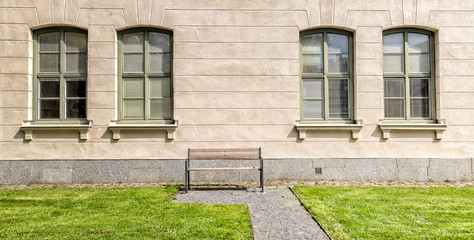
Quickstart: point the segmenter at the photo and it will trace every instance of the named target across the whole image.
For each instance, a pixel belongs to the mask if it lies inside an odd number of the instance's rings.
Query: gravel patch
[[[263,239],[330,239],[317,223],[301,204],[299,201],[287,187],[271,187],[265,189],[264,193],[254,189],[240,190],[216,190],[190,191],[186,194],[182,193],[177,194],[177,198],[174,202],[181,202],[215,204],[247,204],[252,220],[254,234],[254,238],[258,240]]]

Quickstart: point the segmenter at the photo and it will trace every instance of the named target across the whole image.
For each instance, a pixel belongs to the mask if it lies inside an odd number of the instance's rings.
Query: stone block
[[[356,74],[358,75],[373,76],[382,76],[383,74],[383,67],[382,60],[363,59],[359,59],[356,63]]]
[[[276,141],[277,139],[281,139],[281,136],[286,136],[288,141],[294,140],[297,136],[297,132],[292,123],[287,125],[216,125],[211,128],[205,125],[197,126],[181,125],[176,133],[176,139],[180,139],[180,141],[232,141],[236,142],[241,141],[247,142],[256,141]]]
[[[86,27],[93,24],[109,25],[113,25],[117,28],[121,28],[127,26],[126,21],[124,14],[123,9],[98,8],[100,9],[82,9],[77,16],[77,25],[80,26]]]
[[[425,169],[429,167],[429,159],[425,158],[400,158],[402,159],[397,159],[397,163],[399,168],[425,168]]]
[[[10,176],[10,184],[22,184],[41,183],[42,169],[41,165],[41,161],[11,161]]]
[[[404,181],[418,181],[423,182],[428,181],[428,173],[427,168],[424,167],[420,168],[411,167],[407,168],[399,168],[399,179],[397,180]]]
[[[376,26],[372,27],[362,26],[361,27],[357,27],[355,34],[357,36],[355,36],[357,44],[364,42],[367,42],[382,43],[383,36],[382,29]]]
[[[383,76],[358,76],[357,78],[356,85],[357,89],[356,93],[360,92],[361,91],[369,91],[373,92],[377,91],[382,93],[384,89],[383,88]]]
[[[271,75],[281,75],[285,76],[292,75],[298,75],[300,70],[300,65],[299,60],[277,59],[174,59],[174,65],[173,67],[175,76],[182,76],[197,75],[204,76],[213,75],[217,76],[238,75],[252,76]],[[105,69],[102,67],[98,68],[99,69]],[[105,73],[113,73],[108,71]]]
[[[36,26],[39,24],[37,16],[36,8],[0,8],[0,23],[3,23],[26,24],[31,27]]]
[[[116,58],[116,54],[117,44],[114,42],[97,42],[89,41],[88,46],[88,55],[89,59],[114,59]]]
[[[443,181],[447,180],[452,181],[470,181],[472,178],[472,164],[471,159],[465,158],[467,159],[442,159],[430,159],[430,165],[428,169],[428,176],[429,180],[436,181]]]
[[[474,92],[470,93],[458,93],[460,92],[452,93],[444,93],[440,95],[440,107],[443,108],[452,108],[456,109],[469,108],[471,107],[473,102],[474,102]]]
[[[0,184],[9,184],[10,182],[10,169],[11,161],[1,160],[0,163]]]
[[[11,108],[18,108],[27,107],[28,105],[28,92],[26,91],[2,91],[2,93],[0,96],[0,106],[3,106]]]
[[[78,160],[75,167],[73,171],[73,183],[113,183],[128,182],[128,162],[124,160],[102,160],[98,161]]]
[[[116,107],[116,97],[115,92],[95,92],[92,91],[88,92],[88,106],[89,108],[100,109],[115,109]]]
[[[300,92],[300,78],[297,76],[223,76],[176,76],[173,78],[174,90],[177,91],[210,91],[217,92],[228,91],[229,89],[233,89],[233,91],[258,91],[262,92],[269,91],[267,92],[276,91],[293,91]]]
[[[88,62],[89,62],[88,67],[88,73],[91,74],[101,74],[114,75],[116,72],[117,60],[112,58],[110,59],[89,59]]]
[[[454,27],[443,27],[441,32],[440,30],[439,33],[439,40],[440,44],[443,43],[472,43],[472,39],[474,39],[474,27],[458,27],[452,26]]]
[[[29,88],[29,76],[24,74],[1,74],[0,72],[0,90],[10,90],[27,91]]]
[[[67,169],[63,169],[45,168],[42,172],[41,182],[46,183],[52,183],[59,184],[57,183],[64,184],[71,184],[72,182],[72,169],[68,168]]]
[[[356,59],[382,59],[383,57],[383,46],[381,42],[375,42],[365,43],[361,42],[356,44]]]
[[[461,61],[457,60],[439,60],[439,65],[438,63],[439,69],[439,74],[442,75],[457,75],[455,74],[462,76],[470,76],[474,75],[474,60],[470,59],[471,60],[465,60]]]
[[[299,109],[300,100],[299,99],[299,92],[175,92],[175,108],[195,108],[200,109],[213,108],[220,108],[229,109],[236,108],[241,109],[249,108],[268,109],[274,108],[278,109],[287,108]]]
[[[312,159],[278,159],[274,161],[276,161],[277,167],[277,175],[278,179],[283,180],[311,180],[316,178],[315,172]]]
[[[296,27],[289,27],[285,26],[279,27],[274,26],[264,27],[253,27],[249,26],[243,27],[221,26],[205,27],[207,26],[176,26],[174,33],[174,40],[176,43],[183,42],[230,42],[234,43],[239,42],[243,43],[248,42],[271,43],[299,43],[299,29]]]
[[[313,159],[313,164],[315,168],[320,167],[324,169],[327,168],[344,168],[346,159],[340,158],[329,158],[325,159]]]
[[[178,159],[174,160],[162,160],[160,161],[161,167],[160,178],[160,182],[175,182],[184,183],[185,174],[184,176],[185,169],[185,161],[182,159]]]
[[[112,92],[116,91],[117,87],[117,76],[113,74],[88,74],[88,89],[90,89],[90,91],[107,91]]]
[[[29,42],[27,41],[10,41],[6,40],[4,41],[0,41],[0,57],[6,57],[21,58],[25,58],[29,57],[28,51],[29,47]]]
[[[116,28],[112,25],[105,25],[101,24],[103,25],[90,25],[89,29],[88,30],[88,41],[90,42],[97,41],[106,42],[111,42],[115,43],[117,36],[117,32]]]
[[[149,168],[145,169],[135,168],[131,168],[129,171],[129,175],[128,182],[133,183],[155,183],[160,181],[160,169],[158,168]]]
[[[357,95],[358,96],[357,100],[357,104],[358,108],[376,108],[380,109],[384,107],[383,98],[383,92],[358,92]]]
[[[302,11],[235,11],[218,11],[205,9],[201,10],[176,9],[172,11],[167,11],[164,20],[163,25],[167,27],[172,27],[178,25],[193,25],[210,26],[214,25],[227,26],[232,26],[234,25],[241,26],[298,26],[299,29],[304,29],[309,27],[306,12]]]
[[[320,175],[315,175],[318,180],[337,181],[343,181],[344,179],[344,169],[342,168],[337,168],[325,167],[327,168],[322,168],[322,174]]]
[[[30,30],[27,25],[23,24],[0,24],[0,31],[2,34],[0,35],[0,39],[5,40],[14,40],[16,41],[21,40],[26,41],[30,40]]]
[[[380,27],[384,29],[392,26],[392,21],[391,16],[389,11],[372,11],[350,11],[346,13],[345,11],[338,14],[336,11],[336,16],[335,25],[341,25],[345,24],[346,27],[350,28],[355,29],[359,26],[373,26]],[[340,16],[344,15],[345,19]],[[345,23],[341,22],[345,20]]]
[[[174,57],[177,58],[217,58],[221,59],[230,58],[244,58],[279,59],[299,59],[299,43],[198,43],[192,42],[194,43],[185,42],[187,43],[176,43],[174,47],[175,48]]]
[[[398,180],[398,172],[396,159],[346,159],[346,167],[344,170],[344,180],[369,180],[378,181],[382,180],[386,181],[391,180]]]
[[[0,73],[19,74],[25,74],[25,75],[29,73],[28,68],[29,59],[27,58],[0,58]]]
[[[264,109],[266,110],[258,109],[175,109],[175,118],[180,120],[180,124],[220,124],[224,123],[229,124],[291,124],[294,120],[299,118],[300,110],[298,109]]]

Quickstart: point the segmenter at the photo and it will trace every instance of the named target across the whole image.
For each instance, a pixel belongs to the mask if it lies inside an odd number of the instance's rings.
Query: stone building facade
[[[356,180],[473,181],[474,172],[474,0],[194,0],[0,0],[0,184],[122,182],[182,182],[184,178],[184,162],[188,148],[233,148],[262,147],[266,179],[313,180]],[[259,179],[251,173],[212,173],[192,176],[194,180],[208,181],[229,180],[233,181]],[[226,164],[245,165],[246,161],[235,161]],[[223,163],[209,161],[210,166]]]

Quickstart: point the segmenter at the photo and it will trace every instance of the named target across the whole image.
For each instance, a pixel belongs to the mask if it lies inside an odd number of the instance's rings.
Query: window
[[[172,123],[172,116],[172,36],[171,32],[154,29],[134,29],[119,33],[119,39],[120,43],[119,50],[120,53],[119,64],[119,95],[120,121],[146,121],[162,123]]]
[[[35,112],[34,116],[36,121],[51,121],[55,122],[60,121],[81,122],[86,121],[87,110],[86,105],[87,79],[87,35],[86,31],[68,28],[50,28],[39,30],[34,32],[34,56],[35,100]]]
[[[392,119],[412,121],[422,121],[433,120],[435,115],[434,102],[435,91],[434,82],[434,52],[433,48],[434,42],[432,33],[427,31],[411,29],[402,29],[400,30],[392,30],[384,32],[383,41],[384,65],[384,111],[385,119]]]
[[[309,121],[353,122],[353,115],[352,111],[353,107],[352,94],[353,85],[352,68],[352,34],[344,31],[332,29],[320,29],[303,32],[300,37],[302,66],[302,81],[301,85],[302,93],[302,121]]]

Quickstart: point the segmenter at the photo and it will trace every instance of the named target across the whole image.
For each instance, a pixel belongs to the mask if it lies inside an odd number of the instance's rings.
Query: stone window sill
[[[121,136],[121,131],[146,130],[144,131],[166,131],[168,140],[173,140],[175,137],[175,132],[178,126],[178,122],[176,119],[174,124],[118,124],[115,122],[111,122],[108,127],[112,133],[113,135],[113,139],[116,140],[120,140]]]
[[[23,124],[20,128],[24,133],[24,140],[29,141],[33,140],[33,132],[38,131],[56,131],[60,132],[69,131],[78,131],[80,134],[80,140],[88,140],[88,133],[92,127],[92,122],[90,119],[88,124],[74,124],[76,125],[70,124],[34,124],[30,121],[25,120]]]
[[[299,133],[299,139],[304,140],[306,137],[306,132],[309,131],[350,131],[352,134],[352,139],[357,139],[359,138],[359,134],[363,126],[362,124],[362,120],[356,120],[356,124],[309,124],[297,122],[296,121],[295,125]]]
[[[390,138],[391,131],[393,130],[416,131],[434,131],[436,135],[436,140],[441,140],[444,136],[444,132],[447,128],[447,125],[444,120],[441,120],[440,123],[427,123],[429,124],[423,123],[422,124],[416,123],[385,123],[381,122],[380,121],[379,126],[383,134],[383,139],[387,139]]]

